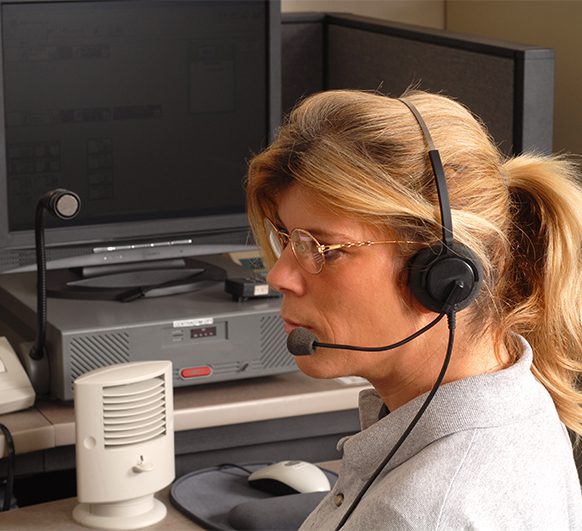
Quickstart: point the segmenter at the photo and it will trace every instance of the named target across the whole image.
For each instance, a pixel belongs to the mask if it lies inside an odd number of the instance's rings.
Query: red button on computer
[[[185,379],[199,377],[203,377],[210,376],[212,372],[211,367],[207,366],[199,366],[197,367],[183,368],[180,372],[181,377]]]

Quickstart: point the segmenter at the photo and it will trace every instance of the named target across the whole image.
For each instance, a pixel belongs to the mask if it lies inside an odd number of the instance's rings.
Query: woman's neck
[[[439,326],[439,330],[415,340],[416,344],[401,355],[395,357],[393,367],[389,374],[379,378],[368,378],[383,399],[390,411],[394,410],[417,397],[429,391],[433,387],[442,368],[448,345],[448,331]],[[442,384],[478,375],[499,371],[510,364],[510,357],[504,345],[497,345],[493,333],[487,333],[477,338],[462,332],[463,326],[458,326],[450,362]]]

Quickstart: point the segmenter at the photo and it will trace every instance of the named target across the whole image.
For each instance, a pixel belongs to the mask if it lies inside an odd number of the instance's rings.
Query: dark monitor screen
[[[280,27],[279,4],[267,1],[113,0],[106,1],[24,2],[1,2],[3,107],[2,116],[4,164],[0,172],[0,272],[31,264],[35,204],[46,191],[64,186],[80,195],[82,206],[79,216],[65,224],[47,219],[47,243],[57,248],[52,258],[92,254],[92,246],[111,246],[144,242],[181,243],[193,250],[197,241],[226,245],[244,240],[247,231],[243,184],[247,159],[267,143],[279,120],[278,33]]]

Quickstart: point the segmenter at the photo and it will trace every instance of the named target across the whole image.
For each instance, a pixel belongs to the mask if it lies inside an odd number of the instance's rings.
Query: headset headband
[[[443,166],[439,152],[435,147],[430,133],[427,126],[419,112],[413,104],[401,98],[398,99],[409,108],[422,130],[424,137],[429,149],[428,153],[435,178],[442,226],[442,241],[444,245],[449,246],[453,241],[453,227],[448,189]]]

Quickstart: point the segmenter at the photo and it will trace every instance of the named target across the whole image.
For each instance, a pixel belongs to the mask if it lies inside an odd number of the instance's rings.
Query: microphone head
[[[304,328],[295,328],[289,335],[287,339],[287,347],[290,353],[296,356],[310,355],[314,353],[317,347],[316,344],[317,338],[312,332]]]
[[[72,219],[79,213],[81,204],[79,196],[74,192],[64,189],[55,189],[45,194],[41,199],[41,201],[45,207],[52,215],[65,220]]]

